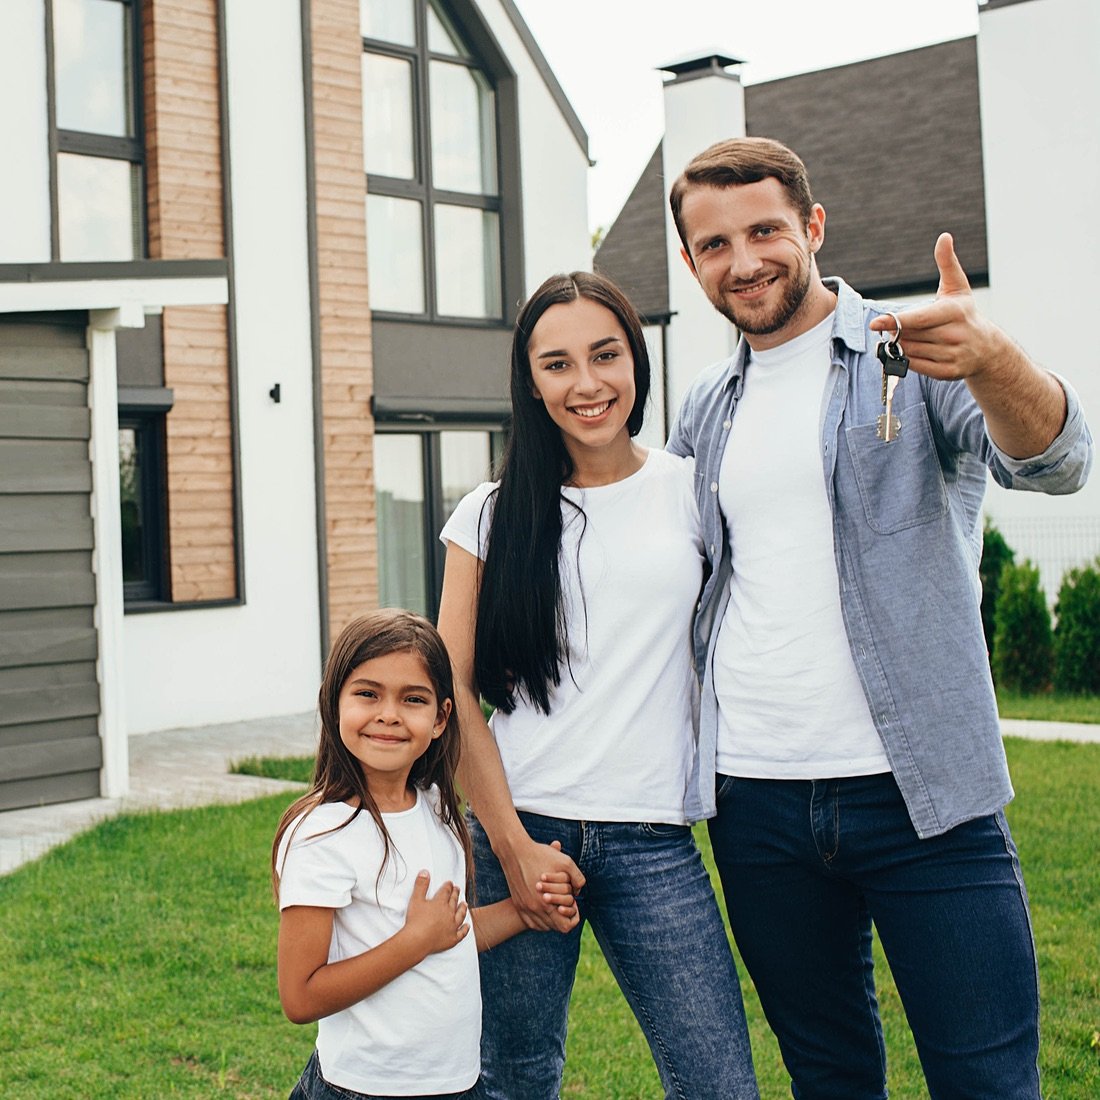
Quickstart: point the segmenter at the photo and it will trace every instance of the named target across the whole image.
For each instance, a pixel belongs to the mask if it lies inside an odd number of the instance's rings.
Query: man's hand
[[[969,378],[986,370],[1003,366],[1005,355],[1020,354],[1015,344],[998,328],[978,313],[967,276],[956,255],[951,235],[943,232],[937,240],[934,252],[940,280],[936,300],[932,303],[899,312],[902,346],[913,370],[931,377],[948,380]],[[880,316],[871,321],[870,328],[876,332],[893,332],[895,328],[892,316]]]
[[[951,235],[943,232],[937,240],[934,253],[940,280],[935,302],[899,312],[901,346],[912,370],[938,380],[965,380],[984,415],[989,436],[1004,453],[1020,460],[1041,454],[1061,432],[1067,413],[1066,396],[1058,380],[1036,366],[1010,337],[978,312],[967,277],[955,253]],[[874,332],[895,332],[894,320],[888,315],[874,318],[869,325]]]

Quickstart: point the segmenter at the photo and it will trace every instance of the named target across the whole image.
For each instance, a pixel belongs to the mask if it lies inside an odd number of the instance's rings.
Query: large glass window
[[[143,200],[143,153],[138,107],[135,96],[137,56],[134,0],[51,0],[52,135],[56,158],[54,168],[55,223],[54,258],[64,261],[132,260],[144,255]]]
[[[367,231],[371,302],[374,311],[423,317],[497,320],[502,318],[500,189],[497,147],[497,110],[494,84],[439,0],[359,0],[363,41],[364,157],[369,195]]]
[[[439,531],[463,496],[491,476],[491,467],[498,457],[503,437],[498,430],[472,428],[422,431],[380,430],[375,436],[375,473],[379,543],[379,605],[405,607],[434,618],[437,613],[446,548],[438,541]]]

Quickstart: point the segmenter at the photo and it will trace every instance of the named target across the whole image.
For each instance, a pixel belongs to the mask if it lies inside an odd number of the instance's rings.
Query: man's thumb
[[[966,293],[970,293],[971,289],[967,276],[955,253],[951,233],[942,233],[937,240],[934,251],[934,255],[939,273],[939,286],[937,295],[941,296]]]

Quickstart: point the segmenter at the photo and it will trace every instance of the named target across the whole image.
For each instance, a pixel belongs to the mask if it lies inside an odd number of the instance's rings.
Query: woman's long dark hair
[[[500,472],[500,484],[492,500],[493,516],[479,590],[475,640],[475,675],[482,696],[505,713],[513,712],[520,690],[542,713],[550,714],[550,697],[560,680],[568,652],[560,568],[562,486],[573,476],[573,465],[558,428],[535,395],[527,346],[534,327],[549,307],[585,298],[609,309],[623,326],[634,361],[635,400],[626,425],[632,438],[641,430],[650,384],[650,365],[639,315],[619,288],[607,278],[584,271],[551,276],[534,293],[520,311],[512,341],[510,383],[512,410],[511,428]]]
[[[384,854],[378,880],[393,848],[384,820],[370,791],[362,767],[341,739],[339,721],[339,694],[352,672],[366,661],[394,653],[411,652],[422,660],[439,707],[448,699],[452,706],[444,731],[413,764],[408,783],[421,791],[437,785],[440,795],[442,821],[452,830],[465,853],[468,871],[473,868],[470,840],[455,780],[461,743],[450,658],[436,628],[423,617],[404,610],[381,609],[355,619],[343,630],[328,655],[319,692],[320,738],[310,790],[285,810],[276,832],[272,850],[273,884],[278,895],[278,852],[284,833],[295,820],[324,802],[350,802],[358,805],[337,828],[343,828],[363,811],[370,813],[384,841]]]

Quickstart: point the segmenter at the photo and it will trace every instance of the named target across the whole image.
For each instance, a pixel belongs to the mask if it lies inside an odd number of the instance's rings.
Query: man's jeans
[[[780,1047],[798,1100],[878,1100],[887,1096],[885,1054],[872,973],[871,925],[873,919],[904,1006],[933,1100],[1036,1100],[1038,1096],[1038,981],[1027,901],[1016,852],[1002,813],[967,822],[939,836],[918,839],[892,775],[813,781],[756,780],[718,776],[718,815],[709,826],[735,939]]]
[[[578,959],[583,921],[587,920],[649,1043],[667,1097],[691,1100],[754,1100],[758,1096],[735,966],[714,894],[688,826],[574,821],[521,813],[521,820],[533,839],[545,844],[557,839],[588,879],[578,898],[582,922],[569,933],[527,931],[480,955],[483,1005],[482,1075],[477,1094],[491,1100],[547,1100],[558,1097],[564,1063],[568,1006]],[[476,905],[488,904],[508,896],[507,882],[479,823],[471,818],[476,872]]]

